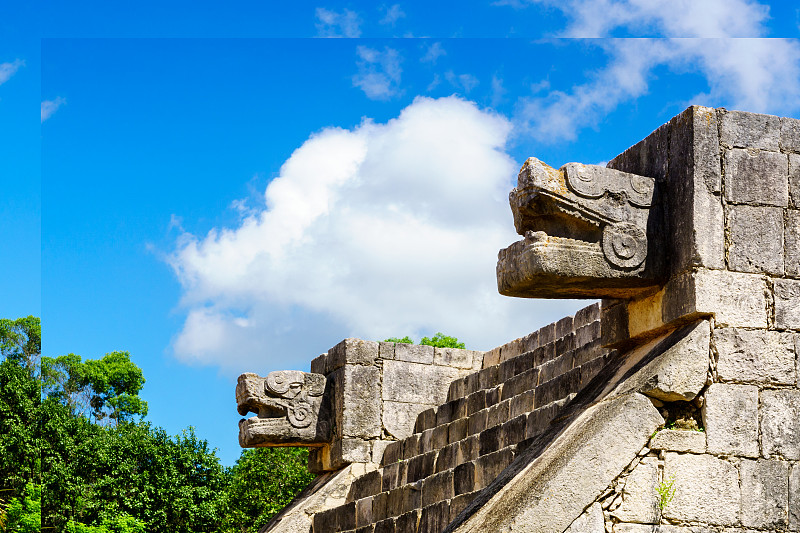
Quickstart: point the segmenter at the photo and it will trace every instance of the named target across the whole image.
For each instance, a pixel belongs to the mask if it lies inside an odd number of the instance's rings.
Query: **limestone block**
[[[369,341],[353,338],[347,338],[329,350],[326,359],[326,375],[348,363],[362,365],[373,365],[378,355],[378,343],[374,341]]]
[[[775,281],[774,287],[775,307],[775,326],[780,329],[791,329],[800,330],[800,280],[779,279]]]
[[[662,429],[650,441],[648,445],[650,449],[668,451],[698,453],[704,453],[706,450],[706,432],[687,430]]]
[[[800,208],[800,155],[794,154],[789,154],[789,187],[790,195],[793,204],[796,208]]]
[[[384,453],[388,445],[397,441],[381,440],[373,441],[372,450],[372,462],[377,464],[381,464],[383,459]]]
[[[768,205],[780,207],[788,207],[788,156],[777,152],[757,151],[738,149],[725,150],[723,165],[726,183],[725,190],[725,198],[729,203]]]
[[[741,464],[741,492],[742,498],[741,521],[744,526],[756,528],[780,528],[787,525],[788,482],[789,470],[787,461],[758,459],[760,460],[743,460]]]
[[[711,270],[699,270],[694,277],[694,311],[701,313],[710,313],[715,315],[716,326],[724,326],[766,328],[767,324],[767,297],[768,293],[765,279],[760,275]]]
[[[748,148],[756,148],[775,151],[779,150],[782,129],[780,117],[769,115],[738,111],[720,110],[720,142],[725,146]]]
[[[664,480],[673,480],[674,497],[663,509],[663,516],[669,520],[694,521],[719,525],[732,525],[738,522],[740,503],[739,475],[737,469],[730,462],[708,455],[679,454],[670,452],[665,455]]]
[[[713,383],[707,390],[702,411],[703,420],[707,435],[707,443],[709,452],[717,454],[731,454],[752,457],[758,457],[758,388],[751,385],[736,385]]]
[[[629,522],[653,524],[658,522],[660,517],[658,486],[659,482],[658,460],[654,457],[645,457],[627,477],[624,489],[622,494],[623,502],[621,506],[611,513],[622,522]]]
[[[782,150],[787,151],[800,152],[800,120],[794,118],[782,117],[781,119],[781,128],[780,145]]]
[[[380,369],[374,366],[367,366],[346,364],[344,368],[344,390],[337,389],[337,396],[341,393],[344,397],[336,401],[341,403],[343,409],[341,421],[341,434],[348,437],[369,438],[380,437],[382,424],[381,422],[382,414],[380,383],[381,383]],[[377,353],[377,345],[374,349]]]
[[[689,526],[685,527],[668,525],[651,525],[622,523],[614,524],[613,533],[720,533],[717,528],[702,526]],[[738,528],[734,529],[725,528],[722,533],[750,533]]]
[[[800,210],[796,209],[794,210],[786,210],[784,243],[785,263],[785,272],[787,276],[794,277],[800,277]],[[797,202],[800,202],[800,189],[798,192]]]
[[[383,399],[388,401],[438,405],[446,402],[448,389],[451,382],[461,376],[459,369],[444,366],[420,364],[398,360],[384,361],[383,370]],[[431,350],[431,362],[433,355],[433,346]],[[396,360],[399,356],[397,350]]]
[[[564,533],[605,533],[604,517],[602,508],[599,503],[594,503],[566,529]]]
[[[793,531],[800,531],[800,463],[794,463],[791,468],[791,472],[789,478],[789,528]]]
[[[645,382],[640,385],[638,390],[646,395],[666,401],[693,400],[705,384],[709,360],[710,326],[708,320],[701,320],[691,326],[686,326],[675,335],[679,337],[672,346],[667,347],[659,357],[647,366],[641,375],[648,376]]]
[[[391,342],[379,342],[379,357],[382,359],[394,359],[395,343]]]
[[[730,381],[769,384],[794,384],[796,380],[794,341],[790,333],[762,330],[747,330],[736,328],[723,328],[714,330],[713,339],[718,356],[717,372],[721,380]]]
[[[730,206],[728,214],[730,232],[729,257],[729,265],[731,270],[742,272],[761,272],[778,275],[783,274],[784,270],[783,246],[784,242],[784,229],[783,210],[778,208],[743,206]]]
[[[794,389],[779,389],[777,390],[764,390],[761,394],[761,429],[762,449],[764,457],[777,456],[795,460],[800,459],[800,390]]]
[[[383,401],[383,426],[387,433],[393,437],[399,439],[403,439],[413,434],[414,427],[417,416],[423,411],[434,406],[427,404],[398,402],[390,401]]]
[[[477,359],[480,369],[480,359],[482,352],[470,350],[466,350],[451,348],[434,348],[434,364],[440,365],[451,366],[459,368],[470,369],[474,368]]]
[[[428,364],[432,364],[434,359],[434,350],[433,346],[398,343],[395,346],[395,360]]]

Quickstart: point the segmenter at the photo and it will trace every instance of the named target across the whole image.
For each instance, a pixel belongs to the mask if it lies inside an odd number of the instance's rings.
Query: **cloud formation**
[[[399,4],[395,4],[390,7],[384,7],[380,10],[384,12],[384,16],[380,19],[379,23],[382,25],[387,25],[394,26],[398,20],[405,17],[406,15]]]
[[[382,51],[364,46],[358,46],[356,52],[358,57],[357,64],[358,72],[353,77],[353,86],[361,89],[368,98],[375,100],[388,100],[400,93],[399,85],[401,80],[402,69],[400,65],[402,59],[398,51],[386,46]]]
[[[268,184],[259,213],[244,218],[238,227],[214,229],[205,238],[183,233],[169,261],[183,288],[182,304],[188,316],[173,345],[176,356],[185,361],[219,365],[237,372],[256,362],[264,369],[292,365],[291,358],[302,357],[297,366],[347,335],[376,339],[409,334],[417,337],[439,330],[458,337],[472,347],[485,350],[531,330],[537,322],[535,309],[542,313],[567,312],[576,306],[570,302],[535,303],[498,296],[494,273],[497,250],[516,240],[506,196],[518,168],[504,150],[512,126],[508,120],[456,97],[433,99],[419,97],[396,118],[381,124],[367,120],[354,129],[327,128],[311,136],[282,166],[279,177]]]
[[[315,25],[318,37],[335,37],[356,38],[361,35],[361,31],[360,27],[362,22],[360,17],[357,13],[346,8],[339,12],[320,7],[315,10]]]
[[[1,85],[10,79],[25,63],[23,60],[18,59],[12,62],[8,62],[0,63],[0,85]]]
[[[62,97],[58,97],[53,100],[46,100],[41,102],[41,121],[42,123],[51,117],[62,105],[66,104],[66,100]]]
[[[699,73],[708,81],[708,90],[689,99],[685,104],[696,103],[713,106],[721,105],[758,112],[789,114],[800,109],[800,41],[785,39],[760,39],[766,32],[767,6],[746,0],[710,0],[706,2],[683,0],[670,3],[656,3],[645,0],[571,0],[564,2],[549,0],[528,0],[526,4],[542,4],[562,10],[569,20],[565,29],[558,35],[573,37],[607,37],[622,29],[635,34],[658,34],[668,38],[646,39],[605,39],[597,42],[610,58],[605,67],[590,74],[589,80],[566,91],[555,91],[522,99],[516,119],[521,131],[543,142],[556,142],[575,139],[580,129],[595,123],[623,103],[643,95],[647,92],[656,68],[665,66],[675,71]]]

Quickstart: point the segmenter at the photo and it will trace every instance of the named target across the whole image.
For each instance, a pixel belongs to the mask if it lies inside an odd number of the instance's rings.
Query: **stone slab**
[[[778,389],[776,390],[764,390],[761,394],[761,434],[763,457],[775,456],[793,460],[800,460],[800,389]]]
[[[800,463],[795,463],[791,466],[789,478],[789,529],[792,531],[800,531]]]
[[[800,330],[800,280],[780,279],[774,281],[775,326],[780,329],[787,329]]]
[[[730,203],[787,207],[789,198],[788,179],[788,156],[782,153],[739,149],[725,150],[723,158],[723,164],[725,179],[725,198]]]
[[[708,387],[705,396],[705,402],[702,409],[703,420],[707,436],[708,451],[717,454],[730,454],[751,457],[758,457],[759,453],[758,438],[758,408],[759,400],[757,387],[750,385],[741,385],[714,383]]]
[[[650,441],[648,445],[650,449],[679,452],[702,453],[706,452],[706,432],[687,430],[662,429]]]
[[[720,133],[720,142],[725,146],[748,148],[756,148],[775,151],[779,151],[782,131],[781,118],[776,116],[740,111],[720,109],[719,113]]]
[[[462,375],[457,368],[427,364],[422,364],[397,360],[398,356],[396,352],[396,360],[384,361],[383,370],[383,399],[388,401],[438,405],[446,402],[448,389],[451,382]],[[431,362],[433,357],[433,347],[431,351]]]
[[[664,480],[673,480],[673,499],[663,508],[663,516],[668,519],[679,521],[692,521],[718,525],[733,525],[738,522],[741,500],[738,471],[734,465],[727,461],[708,455],[681,454],[669,452],[665,455],[664,472]]]
[[[383,422],[384,428],[389,435],[397,439],[403,439],[412,435],[417,417],[421,412],[434,407],[433,405],[390,401],[383,401]]]
[[[765,279],[761,275],[701,269],[694,276],[694,312],[714,314],[717,326],[724,326],[766,328],[767,324],[768,293]]]
[[[658,523],[660,518],[659,497],[657,490],[659,483],[659,470],[657,457],[645,457],[626,478],[625,485],[622,495],[622,505],[610,514],[623,522],[630,522],[652,524]]]
[[[800,120],[798,119],[786,117],[781,117],[781,127],[780,146],[783,151],[800,152]]]
[[[755,528],[774,528],[779,529],[787,526],[788,508],[788,491],[789,465],[786,461],[758,459],[760,460],[743,460],[741,466],[741,490],[742,498],[741,519],[743,526]]]
[[[782,332],[762,330],[748,330],[736,328],[723,328],[714,330],[713,341],[718,356],[717,371],[720,380],[746,383],[769,384],[794,384],[796,380],[794,340],[791,334]]]
[[[602,508],[599,503],[594,503],[563,532],[566,533],[605,533],[605,522]]]
[[[739,272],[765,273],[777,275],[782,275],[784,271],[784,256],[783,252],[784,236],[784,225],[783,210],[779,208],[743,206],[730,206],[728,211],[729,243],[728,252],[730,269]]]
[[[790,277],[800,277],[800,209],[786,210],[784,239],[785,271],[786,275]],[[800,201],[800,196],[797,200]]]
[[[800,155],[796,154],[789,154],[789,189],[792,205],[796,208],[800,208]]]

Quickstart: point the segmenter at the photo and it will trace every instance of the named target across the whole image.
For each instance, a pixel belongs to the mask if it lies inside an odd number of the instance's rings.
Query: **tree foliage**
[[[29,317],[16,320],[0,320],[0,531],[29,532],[42,530],[71,533],[182,533],[193,532],[254,533],[314,477],[307,471],[307,450],[290,448],[245,450],[233,468],[222,467],[214,449],[190,427],[175,437],[144,420],[148,404],[138,396],[145,381],[141,369],[132,361],[128,352],[111,352],[96,361],[69,354],[53,358],[41,357],[41,332],[39,318]]]
[[[442,348],[453,348],[464,349],[466,344],[459,342],[457,337],[447,336],[440,332],[438,332],[432,337],[423,337],[420,341],[419,345],[427,345]],[[414,344],[414,341],[408,335],[402,338],[394,337],[387,338],[384,342],[389,342],[410,344]]]

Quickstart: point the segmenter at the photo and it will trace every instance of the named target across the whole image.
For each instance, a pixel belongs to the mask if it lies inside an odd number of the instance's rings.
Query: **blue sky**
[[[516,240],[506,196],[525,157],[535,156],[556,167],[570,161],[601,163],[620,153],[691,103],[800,117],[800,11],[794,2],[678,1],[666,9],[641,0],[511,0],[503,2],[304,3],[287,7],[275,2],[241,2],[234,11],[209,2],[65,3],[0,8],[0,149],[5,203],[0,217],[6,236],[6,258],[1,267],[3,316],[42,315],[45,356],[74,352],[93,359],[113,350],[129,350],[148,378],[142,394],[150,404],[150,420],[175,434],[191,423],[231,465],[239,453],[233,389],[237,373],[308,367],[309,360],[346,337],[421,336],[443,331],[485,350],[569,314],[587,302],[510,300],[496,294],[493,269],[497,250]]]

